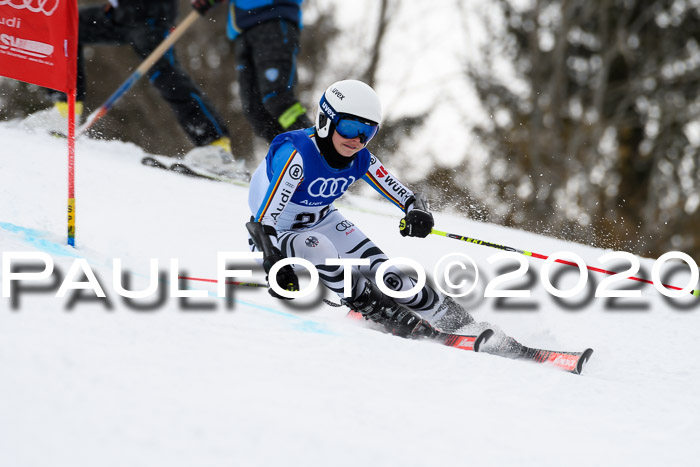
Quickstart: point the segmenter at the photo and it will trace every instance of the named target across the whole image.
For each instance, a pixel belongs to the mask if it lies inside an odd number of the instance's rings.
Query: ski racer
[[[281,132],[306,128],[313,125],[306,114],[306,110],[295,95],[295,88],[297,79],[296,60],[299,51],[302,20],[301,0],[228,0],[227,36],[234,44],[240,98],[244,113],[255,134],[269,142]],[[193,0],[193,7],[204,15],[210,7],[225,0]]]
[[[320,280],[326,287],[340,296],[342,303],[373,321],[382,324],[391,332],[406,337],[433,336],[437,330],[452,333],[475,322],[473,317],[458,303],[427,285],[414,295],[407,298],[391,298],[382,292],[373,281],[377,270],[388,257],[360,228],[342,214],[333,204],[353,183],[362,179],[393,204],[405,213],[399,229],[402,236],[425,237],[430,233],[434,223],[426,198],[420,193],[414,192],[392,175],[366,147],[378,131],[382,116],[379,98],[373,89],[361,81],[345,80],[331,84],[321,97],[314,127],[283,133],[273,140],[267,155],[252,176],[249,194],[249,205],[253,216],[247,225],[252,251],[262,251],[264,270],[283,290],[293,291],[299,288],[298,278],[292,266],[283,266],[274,279],[268,274],[273,264],[285,257],[296,257],[308,260],[317,268]],[[368,266],[353,266],[351,296],[344,297],[344,266],[328,266],[326,258],[368,258]],[[416,283],[415,279],[392,265],[384,275],[386,285],[393,291],[409,291]],[[501,333],[502,349],[520,345]],[[282,298],[270,288],[272,296]]]
[[[235,161],[231,152],[230,134],[224,121],[218,114],[205,95],[177,61],[174,50],[171,49],[153,65],[147,74],[149,81],[158,91],[171,108],[180,126],[195,147],[185,155],[185,160],[214,173],[239,178],[246,175],[244,160]],[[76,113],[77,118],[81,116],[88,86],[84,48],[88,45],[128,45],[142,58],[148,57],[167,36],[175,24],[178,12],[178,0],[111,0],[103,5],[92,5],[79,8]],[[32,130],[41,130],[56,134],[67,134],[67,120],[68,110],[67,97],[58,91],[48,90],[54,106],[30,115],[23,120],[23,126]],[[199,5],[193,4],[194,10]]]

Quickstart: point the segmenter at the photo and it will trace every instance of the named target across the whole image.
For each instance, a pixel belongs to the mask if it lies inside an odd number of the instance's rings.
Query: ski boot
[[[231,153],[230,138],[223,137],[207,145],[194,148],[187,153],[184,158],[184,162],[195,168],[216,176],[223,176],[235,180],[250,180],[250,174],[247,169],[243,160],[235,160]]]
[[[60,137],[66,137],[68,133],[68,103],[61,101],[56,101],[52,107],[33,113],[22,120],[20,124],[26,130],[36,133],[45,133]],[[78,125],[83,111],[83,102],[76,102],[75,107],[75,111],[76,125]]]
[[[443,302],[438,309],[435,315],[443,314],[435,323],[435,327],[441,331],[447,333],[475,335],[479,335],[484,331],[488,329],[493,330],[493,336],[488,339],[481,347],[481,352],[489,353],[510,358],[521,358],[528,349],[511,337],[507,335],[498,327],[486,322],[478,322],[459,304],[450,297],[446,296]]]
[[[445,296],[443,301],[434,315],[441,317],[435,322],[435,327],[444,332],[449,333],[457,333],[461,328],[472,325],[475,321],[473,317],[460,305],[449,296]]]
[[[438,336],[439,332],[412,310],[400,305],[384,294],[370,282],[366,281],[358,297],[341,299],[342,304],[362,314],[364,318],[380,324],[389,332],[400,337],[410,338],[431,337]]]

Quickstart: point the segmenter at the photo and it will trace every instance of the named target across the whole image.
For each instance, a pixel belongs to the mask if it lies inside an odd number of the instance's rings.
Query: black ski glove
[[[256,247],[263,253],[263,268],[268,275],[266,279],[270,284],[269,272],[273,265],[285,257],[278,248],[272,242],[271,237],[278,237],[274,227],[257,222],[250,222],[246,223],[246,226]],[[290,265],[281,267],[274,279],[281,288],[288,291],[299,291],[299,282],[297,276]],[[270,287],[267,291],[274,297],[284,299],[291,299],[278,294]]]
[[[196,10],[201,15],[205,15],[211,7],[212,7],[217,3],[219,3],[223,0],[191,0],[192,8]]]
[[[277,285],[281,288],[290,292],[299,291],[299,283],[298,278],[293,269],[290,265],[286,265],[279,269],[275,278]],[[271,282],[269,276],[269,272],[272,266],[278,261],[284,258],[280,251],[273,247],[276,252],[268,256],[264,256],[263,261],[263,266],[268,276],[265,277],[269,285]],[[268,290],[269,294],[274,297],[287,300],[291,300],[291,298],[282,296],[277,293],[270,287]]]
[[[419,237],[423,238],[430,234],[434,224],[433,216],[429,210],[428,202],[422,193],[415,193],[413,197],[407,202],[407,213],[400,223],[400,232],[402,236],[406,236]]]

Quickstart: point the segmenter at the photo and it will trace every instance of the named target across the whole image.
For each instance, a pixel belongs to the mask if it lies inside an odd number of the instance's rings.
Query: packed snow
[[[573,465],[696,465],[700,423],[697,396],[700,392],[700,316],[697,297],[666,299],[654,286],[626,280],[615,285],[642,291],[639,298],[606,299],[592,296],[605,275],[589,272],[586,288],[571,298],[556,299],[545,290],[540,273],[544,261],[527,257],[528,275],[499,284],[498,289],[531,289],[530,298],[484,298],[485,284],[517,266],[516,260],[487,261],[501,250],[432,235],[425,239],[401,238],[397,226],[401,213],[387,202],[354,193],[336,205],[391,256],[416,259],[432,278],[434,265],[445,255],[464,254],[476,261],[480,275],[475,291],[460,300],[477,318],[497,325],[526,345],[559,350],[596,349],[581,377],[547,366],[390,336],[345,318],[346,309],[326,306],[317,294],[292,302],[274,299],[262,288],[232,287],[232,300],[218,297],[215,283],[187,280],[187,292],[208,295],[184,300],[173,297],[168,278],[158,284],[165,298],[122,299],[113,282],[114,258],[129,272],[131,290],[143,290],[149,285],[151,257],[166,274],[172,258],[177,260],[179,274],[202,279],[217,278],[217,252],[247,252],[246,222],[249,217],[246,187],[191,178],[140,165],[143,152],[136,146],[115,141],[78,140],[76,170],[77,248],[66,247],[67,150],[65,140],[29,134],[6,122],[0,126],[0,247],[5,265],[14,254],[47,253],[56,266],[48,279],[12,281],[18,288],[7,287],[8,270],[4,268],[0,306],[0,466],[88,466],[295,465],[304,466],[413,465],[548,466]],[[588,265],[612,270],[618,266],[598,259],[609,252],[437,212],[435,228],[546,255],[564,251],[577,254]],[[577,268],[554,266],[548,275],[560,290],[571,289],[580,277]],[[668,262],[663,269],[669,283],[687,285],[689,268],[681,262]],[[87,277],[68,277],[74,265],[86,263],[108,298],[98,300]],[[640,275],[650,278],[654,259],[642,259]],[[251,278],[232,279],[264,283],[264,274],[256,267]],[[390,169],[392,155],[379,154]],[[56,297],[62,283],[65,297]],[[242,270],[253,263],[239,262]]]

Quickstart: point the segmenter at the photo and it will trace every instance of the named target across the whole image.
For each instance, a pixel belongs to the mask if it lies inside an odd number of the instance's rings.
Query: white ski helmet
[[[317,136],[325,139],[335,129],[342,137],[351,138],[359,136],[365,145],[376,133],[382,118],[381,111],[381,104],[375,91],[368,85],[363,82],[355,80],[343,80],[334,83],[327,88],[320,100],[316,120]]]

